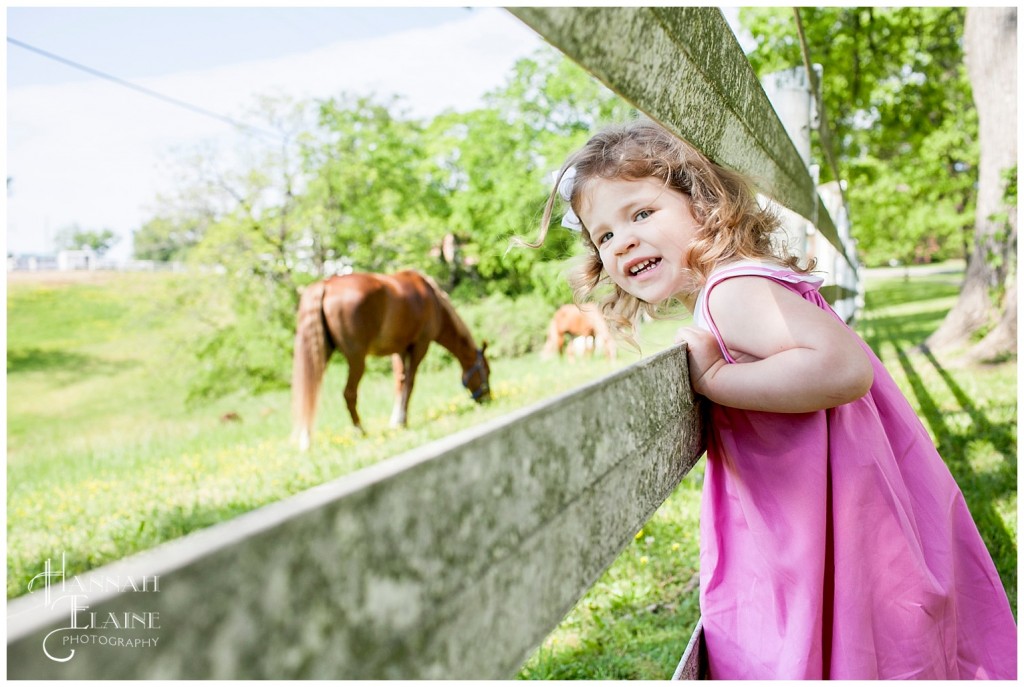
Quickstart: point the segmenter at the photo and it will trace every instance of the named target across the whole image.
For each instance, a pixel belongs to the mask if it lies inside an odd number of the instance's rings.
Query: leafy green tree
[[[174,218],[163,215],[158,215],[145,222],[141,227],[133,232],[133,254],[136,259],[166,262],[185,259],[189,250],[197,244],[205,232],[205,223],[198,221],[191,221]]]
[[[974,333],[988,334],[968,355],[981,359],[995,359],[1015,353],[1016,339],[1016,8],[987,9],[954,7],[857,8],[800,8],[811,59],[824,65],[823,99],[829,122],[837,133],[840,173],[849,183],[848,200],[862,258],[870,265],[895,257],[910,262],[957,255],[967,258],[968,267],[959,299],[940,328],[926,342],[935,349],[963,345]],[[763,8],[741,12],[741,20],[759,41],[749,58],[759,73],[802,63],[790,10]]]
[[[811,61],[823,64],[822,87],[825,113],[832,130],[840,172],[848,184],[847,198],[861,259],[868,264],[881,264],[895,257],[904,261],[921,261],[963,255],[966,231],[972,226],[978,158],[976,115],[964,66],[962,43],[964,7],[805,7],[799,9]],[[803,64],[792,8],[753,8],[740,11],[741,21],[759,43],[748,55],[758,75]],[[823,165],[823,181],[831,179],[831,171]]]
[[[386,272],[401,267],[432,267],[431,248],[441,243],[447,211],[437,170],[426,158],[422,124],[403,115],[396,97],[385,103],[378,103],[369,98],[344,95],[320,102],[317,133],[304,141],[302,152],[304,169],[309,179],[305,197],[307,239],[317,253],[321,264],[341,260],[359,271]]]
[[[452,113],[436,119],[432,124],[435,150],[442,149],[449,211],[447,226],[454,233],[465,238],[461,247],[469,278],[462,286],[463,290],[478,293],[521,293],[529,289],[529,263],[520,256],[506,253],[510,237],[522,228],[537,206],[542,190],[538,178],[540,172],[533,170],[522,130],[504,119],[498,109],[486,108],[463,114]]]
[[[186,344],[199,360],[190,383],[190,399],[195,400],[219,396],[237,390],[256,392],[288,386],[290,376],[291,342],[300,287],[309,281],[310,261],[305,229],[309,214],[301,201],[305,182],[300,151],[303,138],[310,134],[309,104],[270,98],[261,100],[249,117],[259,122],[261,129],[274,131],[279,139],[271,146],[249,147],[239,156],[204,154],[193,157],[192,187],[180,196],[194,201],[182,216],[208,218],[199,241],[188,252],[188,260],[203,272],[214,271],[213,276],[194,279],[182,297],[193,308],[198,326]]]
[[[486,107],[466,114],[447,114],[432,123],[438,145],[446,151],[443,157],[450,189],[451,228],[469,237],[466,252],[475,263],[480,282],[477,287],[487,293],[521,294],[536,290],[551,296],[553,306],[571,298],[568,288],[552,289],[548,281],[552,276],[551,261],[562,261],[576,252],[579,237],[560,228],[552,232],[544,246],[537,250],[508,248],[514,235],[534,237],[551,185],[551,173],[557,171],[568,153],[583,144],[593,130],[605,124],[636,116],[633,109],[576,65],[548,47],[516,62],[508,82],[485,97]]]
[[[100,256],[104,254],[119,241],[120,237],[112,230],[108,228],[96,230],[86,229],[77,224],[73,224],[60,230],[55,237],[54,241],[59,250],[79,250],[90,249]]]

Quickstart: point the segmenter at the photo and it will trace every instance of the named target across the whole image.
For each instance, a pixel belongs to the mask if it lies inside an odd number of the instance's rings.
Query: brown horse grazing
[[[544,357],[550,357],[556,353],[561,356],[565,347],[565,336],[578,337],[592,337],[595,348],[603,344],[607,356],[610,361],[615,361],[617,349],[604,318],[592,304],[586,304],[581,308],[573,304],[560,306],[554,315],[549,325],[547,338],[543,351]],[[569,345],[569,355],[570,361],[574,354],[574,347]]]
[[[336,348],[347,359],[349,370],[344,396],[354,425],[364,432],[356,408],[358,385],[365,369],[365,356],[392,356],[396,395],[390,426],[406,426],[408,407],[417,369],[433,340],[450,351],[463,367],[462,383],[478,403],[489,398],[489,365],[484,354],[486,342],[478,349],[470,332],[455,310],[449,298],[432,279],[418,272],[409,270],[390,275],[363,273],[334,276],[309,286],[302,294],[298,311],[293,363],[292,399],[294,428],[293,437],[304,451],[310,445],[319,389],[330,357]]]

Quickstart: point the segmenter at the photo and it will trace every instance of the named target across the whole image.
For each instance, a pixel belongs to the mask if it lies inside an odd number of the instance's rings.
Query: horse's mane
[[[432,277],[421,272],[420,274],[423,278],[431,287],[435,293],[439,302],[448,315],[454,326],[458,335],[470,342],[474,341],[471,333],[468,327],[462,319],[457,313],[448,295],[436,282]]]

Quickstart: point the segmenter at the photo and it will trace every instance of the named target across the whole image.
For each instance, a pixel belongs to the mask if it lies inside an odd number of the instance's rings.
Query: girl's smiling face
[[[638,180],[595,178],[588,182],[581,199],[579,216],[598,252],[604,268],[614,283],[633,296],[648,303],[658,303],[674,296],[688,304],[692,299],[693,282],[687,269],[686,257],[690,244],[701,227],[692,215],[689,197],[658,179],[650,177]]]

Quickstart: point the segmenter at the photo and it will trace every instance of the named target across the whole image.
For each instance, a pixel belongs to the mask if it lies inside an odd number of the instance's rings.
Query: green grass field
[[[290,402],[288,390],[251,397],[237,395],[195,408],[186,407],[186,367],[195,363],[181,349],[182,336],[192,324],[175,308],[174,275],[102,274],[95,280],[71,285],[37,281],[8,283],[8,598],[20,595],[47,559],[64,551],[70,571],[76,574],[260,506],[576,386],[638,359],[638,354],[623,349],[615,366],[600,357],[571,364],[532,356],[492,362],[492,402],[478,407],[461,386],[461,371],[455,363],[445,364],[439,346],[430,348],[436,364],[424,364],[413,392],[408,430],[391,430],[388,425],[393,397],[391,372],[367,375],[360,384],[359,409],[369,435],[362,437],[352,427],[341,394],[347,367],[335,358],[323,386],[314,449],[304,455],[290,445]],[[647,353],[669,344],[676,323],[665,322],[645,329],[643,347]],[[227,413],[235,413],[241,421],[221,421]]]
[[[351,427],[341,396],[345,367],[336,361],[325,382],[313,451],[302,455],[287,443],[291,423],[287,390],[251,397],[236,395],[205,406],[185,407],[185,372],[192,362],[179,342],[192,325],[176,308],[172,275],[106,275],[74,285],[40,280],[8,280],[8,598],[20,595],[47,559],[64,552],[73,575],[353,471],[413,447],[583,384],[615,368],[601,358],[568,364],[535,356],[492,361],[493,403],[477,407],[461,387],[458,366],[429,365],[415,385],[407,431],[387,428],[392,399],[390,374],[367,375],[360,388],[360,411],[369,435],[361,438]],[[857,328],[883,359],[921,415],[960,484],[1016,606],[1016,360],[989,366],[958,367],[914,350],[955,302],[959,273],[868,282],[868,309]],[[671,675],[697,618],[697,524],[702,468],[700,463],[639,533],[637,537],[524,666],[519,677],[533,679],[665,679]],[[643,329],[645,354],[669,344],[678,322],[658,322]],[[625,351],[615,367],[627,365],[639,356]],[[221,421],[228,412],[237,414],[241,421]]]

